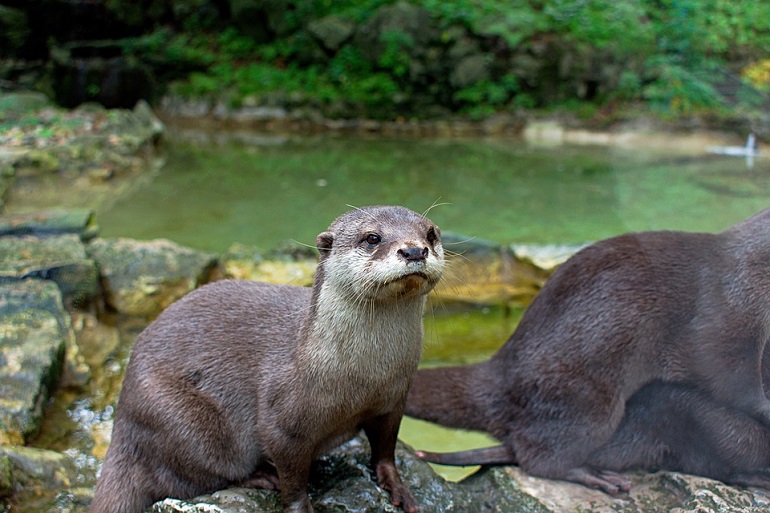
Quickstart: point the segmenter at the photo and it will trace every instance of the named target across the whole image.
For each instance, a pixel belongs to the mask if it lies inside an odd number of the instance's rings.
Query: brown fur
[[[342,215],[317,240],[320,258],[313,289],[231,280],[216,282],[196,290],[169,307],[138,337],[124,378],[112,438],[92,504],[91,513],[138,513],[155,501],[168,497],[187,498],[235,484],[253,484],[280,489],[285,512],[307,513],[313,511],[306,490],[311,461],[363,428],[372,446],[372,462],[379,484],[390,492],[392,502],[410,512],[418,510],[415,500],[399,477],[394,462],[394,448],[407,391],[420,355],[425,296],[440,278],[444,259],[438,229],[426,218],[401,207],[367,207]]]
[[[624,478],[606,470],[638,466],[650,468],[686,467],[695,472],[714,473],[696,462],[695,446],[680,450],[679,461],[653,456],[666,437],[657,437],[653,421],[642,422],[641,410],[677,412],[688,394],[700,394],[693,400],[711,408],[697,420],[696,431],[718,435],[712,453],[727,452],[722,458],[735,466],[726,474],[755,471],[755,459],[741,460],[745,450],[719,434],[724,429],[705,420],[710,417],[746,433],[765,462],[767,451],[766,431],[770,422],[770,403],[763,390],[761,363],[770,331],[770,210],[766,210],[721,233],[648,232],[628,234],[598,242],[577,253],[556,271],[529,307],[513,335],[489,361],[462,368],[433,369],[418,371],[407,404],[407,414],[447,425],[488,431],[503,443],[511,461],[534,475],[574,481],[615,494],[630,487]],[[647,389],[630,404],[629,421],[616,436],[627,402],[644,386],[656,381],[681,384],[685,389]],[[691,425],[683,413],[672,425]],[[654,410],[655,397],[665,401]],[[638,430],[644,432],[640,440],[632,435]],[[500,451],[493,455],[498,464],[502,458]]]

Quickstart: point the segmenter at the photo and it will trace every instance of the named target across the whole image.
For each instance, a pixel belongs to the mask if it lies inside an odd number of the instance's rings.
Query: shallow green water
[[[718,231],[770,205],[770,162],[758,160],[750,170],[742,159],[683,155],[645,150],[623,150],[606,147],[536,147],[510,140],[412,140],[329,137],[282,138],[251,135],[239,138],[170,139],[166,147],[167,165],[128,194],[106,204],[96,213],[103,237],[165,238],[205,250],[224,251],[235,241],[268,249],[289,238],[312,245],[316,235],[350,205],[397,203],[422,212],[435,203],[447,203],[431,210],[430,217],[445,230],[499,242],[566,243],[591,241],[631,230],[665,229]],[[481,309],[449,314],[437,303],[426,320],[424,365],[459,364],[487,359],[513,331],[521,312],[506,313],[501,309]],[[75,398],[60,396],[58,414],[49,419],[40,443],[71,455],[81,471],[75,486],[91,487],[98,462],[92,454],[91,431],[110,428],[111,411],[101,403],[115,401],[108,390],[97,390],[93,396]],[[405,418],[400,438],[416,448],[439,451],[478,447],[495,443],[484,435],[448,430]],[[443,468],[444,475],[456,479],[472,470]]]
[[[223,251],[235,241],[268,249],[290,238],[311,245],[317,234],[350,205],[401,204],[421,212],[441,202],[429,215],[442,229],[498,242],[566,243],[591,241],[628,231],[655,229],[717,231],[770,205],[770,159],[760,160],[749,170],[742,159],[707,155],[685,156],[654,151],[579,146],[534,147],[518,140],[484,140],[398,139],[327,136],[309,137],[248,136],[236,137],[175,137],[167,143],[167,163],[154,179],[97,213],[103,236],[164,237],[202,250]]]

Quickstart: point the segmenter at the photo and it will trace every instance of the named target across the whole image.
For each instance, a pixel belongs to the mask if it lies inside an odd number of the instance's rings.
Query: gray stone
[[[77,472],[76,466],[72,459],[65,455],[54,451],[35,448],[10,446],[0,446],[0,461],[3,461],[3,472],[7,472],[16,504],[23,503],[34,504],[38,507],[37,511],[74,511],[69,509],[54,509],[53,499],[55,495],[66,489],[70,489],[69,495],[73,492],[71,488],[76,480]],[[40,501],[52,503],[44,507]],[[32,511],[24,508],[19,511]],[[82,510],[75,510],[86,512],[84,507]]]
[[[44,211],[11,215],[0,216],[0,236],[11,235],[36,235],[67,234],[77,234],[84,240],[89,240],[96,236],[98,231],[93,211],[89,209],[54,209]]]
[[[442,280],[432,292],[442,301],[453,301],[469,303],[495,305],[516,303],[521,304],[528,304],[540,289],[550,273],[529,261],[519,258],[508,248],[489,241],[480,240],[452,233],[443,233],[442,239],[451,271],[451,280]]]
[[[411,58],[425,53],[427,44],[435,37],[435,29],[432,23],[430,12],[423,8],[400,0],[394,4],[381,6],[365,24],[360,27],[355,38],[355,43],[367,59],[377,64],[387,48],[387,37],[396,34],[400,34],[411,43],[410,48],[401,48],[409,53]]]
[[[517,467],[497,467],[484,469],[465,480],[463,484],[476,486],[477,480],[494,481],[503,486],[511,486],[532,497],[536,497],[541,505],[554,512],[577,511],[588,513],[630,513],[659,511],[711,513],[744,512],[758,513],[766,510],[770,504],[770,496],[767,491],[752,489],[745,490],[732,487],[711,479],[665,471],[655,473],[635,472],[625,474],[632,482],[632,491],[622,496],[614,497],[578,484],[544,479],[530,476]]]
[[[24,113],[37,110],[49,106],[51,103],[47,96],[41,93],[35,92],[23,92],[18,92],[3,94],[0,95],[0,119],[11,117],[16,117]],[[11,8],[9,11],[13,11]]]
[[[42,421],[44,408],[53,390],[57,385],[64,369],[65,353],[68,341],[74,343],[68,314],[63,308],[60,291],[52,281],[26,280],[18,283],[0,285],[0,334],[0,409],[0,443],[22,445],[38,432]]]
[[[709,479],[669,472],[628,474],[634,485],[630,493],[621,497],[613,497],[577,484],[532,477],[515,467],[491,467],[480,470],[459,483],[448,482],[436,474],[430,466],[416,457],[410,448],[399,443],[396,454],[398,467],[403,480],[410,488],[419,504],[421,513],[467,513],[500,512],[556,513],[576,511],[587,513],[633,513],[658,511],[695,512],[765,512],[770,502],[767,492],[737,489]],[[369,466],[369,447],[364,438],[356,438],[317,461],[312,470],[309,490],[314,509],[319,513],[372,513],[379,512],[398,513],[400,509],[390,504],[388,494],[374,483]],[[277,513],[281,511],[279,493],[253,489],[233,488],[187,500],[169,499],[156,503],[151,510],[156,513],[208,513],[212,512]]]
[[[152,317],[158,314],[170,304],[209,279],[209,275],[218,264],[215,256],[187,248],[163,239],[148,241],[142,241],[120,238],[118,239],[96,239],[87,246],[87,253],[97,262],[105,289],[105,298],[108,304],[119,312],[129,315]]]
[[[351,38],[355,30],[355,23],[338,16],[330,15],[310,22],[307,28],[308,32],[315,38],[322,47],[330,51],[336,52],[341,46]]]
[[[36,278],[52,280],[59,286],[67,304],[78,305],[86,304],[98,293],[99,287],[97,270],[94,262],[86,256],[85,249],[79,235],[66,234],[57,236],[41,237],[30,235],[17,237],[9,236],[0,238],[0,284],[31,278]]]
[[[475,54],[464,57],[455,64],[451,73],[450,80],[453,86],[460,89],[481,81],[491,79],[490,64],[490,57],[485,54]]]
[[[318,513],[401,513],[401,509],[392,505],[388,493],[376,485],[369,467],[370,450],[365,438],[355,438],[314,463],[309,490],[314,509]],[[484,495],[479,494],[481,490],[446,481],[435,473],[430,466],[416,457],[411,449],[399,443],[396,453],[397,464],[403,481],[409,486],[419,504],[421,513],[472,513],[486,511],[518,511],[517,507],[523,503],[537,505],[536,500],[523,494],[512,487],[496,490],[484,489]],[[241,513],[277,513],[281,511],[278,493],[250,489],[234,488],[189,500],[168,499],[155,504],[152,511],[158,513],[200,513],[214,511],[237,511]],[[547,510],[541,507],[528,510],[534,512]]]

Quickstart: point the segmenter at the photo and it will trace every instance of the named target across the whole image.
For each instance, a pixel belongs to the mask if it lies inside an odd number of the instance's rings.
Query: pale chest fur
[[[326,289],[322,289],[319,298],[319,304],[313,328],[300,355],[300,363],[311,383],[321,389],[347,390],[345,401],[354,403],[365,402],[372,396],[385,400],[390,394],[397,400],[407,391],[411,378],[420,360],[423,334],[422,319],[425,300],[424,296],[393,301],[353,303]]]

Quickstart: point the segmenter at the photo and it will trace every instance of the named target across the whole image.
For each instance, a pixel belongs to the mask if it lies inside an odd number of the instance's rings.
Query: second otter
[[[496,461],[467,458],[466,463],[517,463],[532,475],[578,482],[614,494],[630,487],[624,477],[591,464],[591,457],[611,440],[623,418],[627,402],[640,389],[653,382],[679,383],[693,388],[718,407],[735,410],[737,422],[767,430],[770,425],[770,403],[763,390],[762,362],[770,331],[770,208],[720,233],[648,232],[627,234],[595,243],[575,254],[554,273],[526,311],[520,323],[505,345],[489,361],[470,366],[421,370],[417,373],[407,404],[407,414],[450,426],[487,431],[505,444]],[[663,389],[657,395],[664,398],[672,391]],[[620,454],[609,450],[602,457]]]
[[[390,493],[392,503],[411,513],[417,510],[416,500],[400,478],[394,462],[394,449],[407,391],[421,354],[424,299],[443,273],[443,254],[439,229],[430,220],[401,206],[359,208],[339,217],[316,240],[320,256],[313,288],[271,285],[245,281],[226,280],[203,286],[166,309],[137,339],[126,372],[116,414],[112,438],[92,504],[91,513],[138,513],[155,501],[168,497],[189,498],[233,484],[247,483],[279,488],[284,512],[311,513],[312,509],[306,490],[312,460],[363,429],[372,447],[372,463],[379,485]]]

